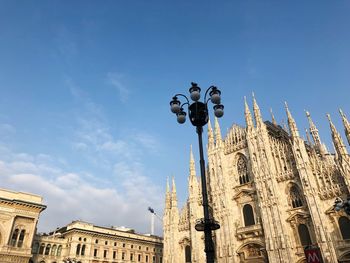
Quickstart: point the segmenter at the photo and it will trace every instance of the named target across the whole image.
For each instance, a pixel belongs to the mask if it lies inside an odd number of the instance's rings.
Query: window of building
[[[56,252],[57,246],[55,245],[54,244],[51,250],[51,255],[54,256],[56,255]]]
[[[124,242],[122,246],[125,247],[126,246]]]
[[[78,240],[81,241],[82,239],[80,236]]]
[[[245,158],[241,155],[240,155],[237,161],[237,173],[238,171],[239,180],[240,184],[244,184],[249,182],[250,180],[248,173],[247,164]]]
[[[39,253],[40,254],[42,254],[40,255],[44,254],[45,245],[43,242],[40,246]]]
[[[81,246],[82,245],[78,244],[76,250],[76,255],[79,255],[80,253]]]
[[[349,218],[343,216],[339,218],[338,222],[341,233],[344,240],[350,239],[350,222]]]
[[[16,246],[17,239],[19,234],[19,229],[15,229],[12,235],[10,243],[11,246]]]
[[[188,244],[185,248],[185,261],[186,263],[190,263],[191,261],[191,248]]]
[[[152,263],[156,263],[156,258],[157,257],[153,256]]]
[[[95,243],[98,244],[98,239],[97,240],[96,238]]]
[[[113,259],[116,259],[116,251],[113,251]]]
[[[83,241],[86,242],[86,240],[88,239],[84,238]]]
[[[35,254],[37,254],[39,249],[39,243],[37,242],[36,241],[33,245],[32,249],[32,253]]]
[[[148,249],[150,248],[146,247],[146,251],[150,250]]]
[[[98,250],[96,249],[94,249],[94,257],[97,257],[98,253]]]
[[[302,207],[303,205],[302,198],[299,191],[298,187],[294,185],[290,189],[290,204],[293,208]]]
[[[59,245],[57,251],[57,256],[61,256],[62,246],[63,245]]]
[[[162,257],[159,258],[159,263],[162,263]]]
[[[108,241],[105,241],[105,245],[108,245]]]
[[[148,262],[148,255],[145,256],[145,261]]]
[[[130,261],[133,261],[133,254],[131,252],[130,257]]]
[[[20,247],[22,247],[24,240],[25,234],[25,230],[21,230],[19,237],[17,246]]]
[[[52,245],[48,244],[45,249],[45,255],[49,255],[50,253],[51,246]]]
[[[82,247],[81,251],[81,255],[84,256],[85,254],[86,245],[84,244]]]
[[[117,246],[117,242],[114,242],[114,246]]]
[[[125,252],[122,252],[122,260],[126,259],[125,258]]]
[[[141,259],[141,254],[138,254],[138,260],[140,263]]]
[[[108,257],[107,256],[107,250],[104,250],[104,258]]]
[[[139,246],[139,250],[141,250],[141,246]]]
[[[133,245],[131,245],[131,249],[133,249]]]
[[[247,205],[244,205],[243,209],[243,213],[245,226],[255,225],[255,222],[253,210],[252,206],[249,204],[245,204]]]
[[[307,246],[312,244],[312,243],[309,232],[308,227],[304,224],[300,224],[298,227],[298,231],[301,245],[303,246]]]

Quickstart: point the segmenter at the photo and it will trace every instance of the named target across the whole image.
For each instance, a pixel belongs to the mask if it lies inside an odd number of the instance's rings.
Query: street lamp
[[[212,230],[216,230],[220,228],[219,223],[210,215],[209,210],[207,188],[205,173],[205,163],[204,159],[202,138],[203,126],[206,125],[209,119],[208,112],[208,102],[210,101],[215,105],[213,106],[215,116],[219,118],[223,116],[224,112],[224,107],[221,103],[221,91],[214,86],[210,86],[206,91],[204,97],[204,102],[199,102],[201,89],[196,83],[192,82],[189,90],[191,99],[194,103],[190,104],[189,98],[182,94],[176,94],[170,103],[171,111],[176,114],[178,123],[183,124],[186,120],[186,113],[183,107],[187,105],[189,118],[193,126],[195,126],[198,135],[200,159],[200,168],[201,176],[202,194],[203,202],[204,218],[196,220],[195,230],[200,231],[204,231],[205,237],[205,250],[207,261],[207,263],[213,263],[215,257],[214,250],[214,246],[212,238]],[[182,104],[177,97],[185,97],[186,102]],[[206,97],[209,93],[209,98]]]
[[[335,199],[334,206],[335,211],[339,212],[342,209],[344,209],[345,213],[350,216],[350,197],[347,198],[347,200],[342,200],[342,199],[338,197]]]

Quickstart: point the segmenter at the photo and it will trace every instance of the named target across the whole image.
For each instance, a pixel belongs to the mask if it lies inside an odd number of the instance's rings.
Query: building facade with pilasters
[[[328,115],[331,134],[334,146],[334,153],[330,152],[321,141],[317,128],[312,119],[310,113],[306,112],[309,124],[305,140],[301,137],[295,121],[287,105],[286,112],[289,127],[278,125],[273,115],[271,121],[263,121],[259,106],[253,96],[253,115],[246,101],[244,110],[246,126],[233,125],[223,139],[219,124],[216,118],[214,130],[208,123],[208,143],[207,147],[208,159],[206,174],[209,199],[213,217],[220,222],[221,228],[213,233],[216,257],[216,262],[275,262],[294,263],[305,262],[304,248],[311,247],[317,248],[324,262],[350,262],[350,220],[344,211],[335,212],[333,206],[336,196],[346,199],[350,192],[350,158],[345,143]],[[203,217],[201,202],[201,185],[196,175],[194,158],[191,151],[188,185],[189,195],[185,207],[178,209],[175,183],[173,179],[172,190],[167,183],[164,219],[164,263],[197,262],[205,262],[204,243],[204,234],[194,230],[195,220]],[[340,111],[347,140],[350,144],[350,124],[344,113]]]

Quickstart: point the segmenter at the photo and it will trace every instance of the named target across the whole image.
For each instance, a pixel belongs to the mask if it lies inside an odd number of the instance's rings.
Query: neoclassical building
[[[73,222],[51,233],[38,235],[34,238],[33,247],[33,263],[124,263],[128,262],[157,263],[161,263],[162,259],[163,247],[162,238],[157,236],[138,234],[134,230],[129,228],[107,227],[102,227],[81,221],[73,221]]]
[[[305,262],[304,247],[311,246],[319,250],[324,262],[334,263],[339,262],[350,262],[350,218],[343,212],[334,212],[333,205],[336,197],[346,198],[350,192],[350,157],[341,136],[328,115],[335,153],[331,153],[322,142],[317,129],[308,112],[306,114],[310,125],[306,141],[300,136],[296,123],[286,104],[286,110],[289,128],[278,125],[273,116],[271,121],[263,121],[257,102],[253,96],[253,117],[245,100],[245,112],[246,128],[234,124],[223,139],[217,119],[213,130],[208,122],[208,143],[207,147],[208,161],[206,173],[210,204],[213,217],[220,223],[221,228],[213,233],[216,257],[216,262],[257,262],[275,262],[294,263]],[[200,180],[196,177],[195,164],[191,149],[188,183],[189,196],[185,205],[180,209],[177,204],[176,187],[173,179],[171,190],[167,182],[164,216],[164,263],[194,262],[201,263],[205,261],[203,232],[195,231],[195,220],[203,217]],[[347,140],[350,144],[350,125],[344,113],[340,111]]]
[[[33,238],[35,234],[39,215],[46,207],[43,203],[42,197],[36,195],[20,192],[16,192],[4,189],[0,189],[0,263],[28,263],[32,255],[31,252]]]

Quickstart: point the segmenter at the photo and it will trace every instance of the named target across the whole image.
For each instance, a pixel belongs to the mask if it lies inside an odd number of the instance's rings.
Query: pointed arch
[[[288,186],[287,191],[289,204],[292,208],[296,208],[304,206],[304,202],[302,197],[300,189],[297,184],[293,183],[290,183]]]
[[[239,182],[241,185],[249,182],[250,180],[249,174],[248,172],[247,161],[244,155],[242,154],[238,154],[237,157],[236,165],[237,169],[238,176]]]

